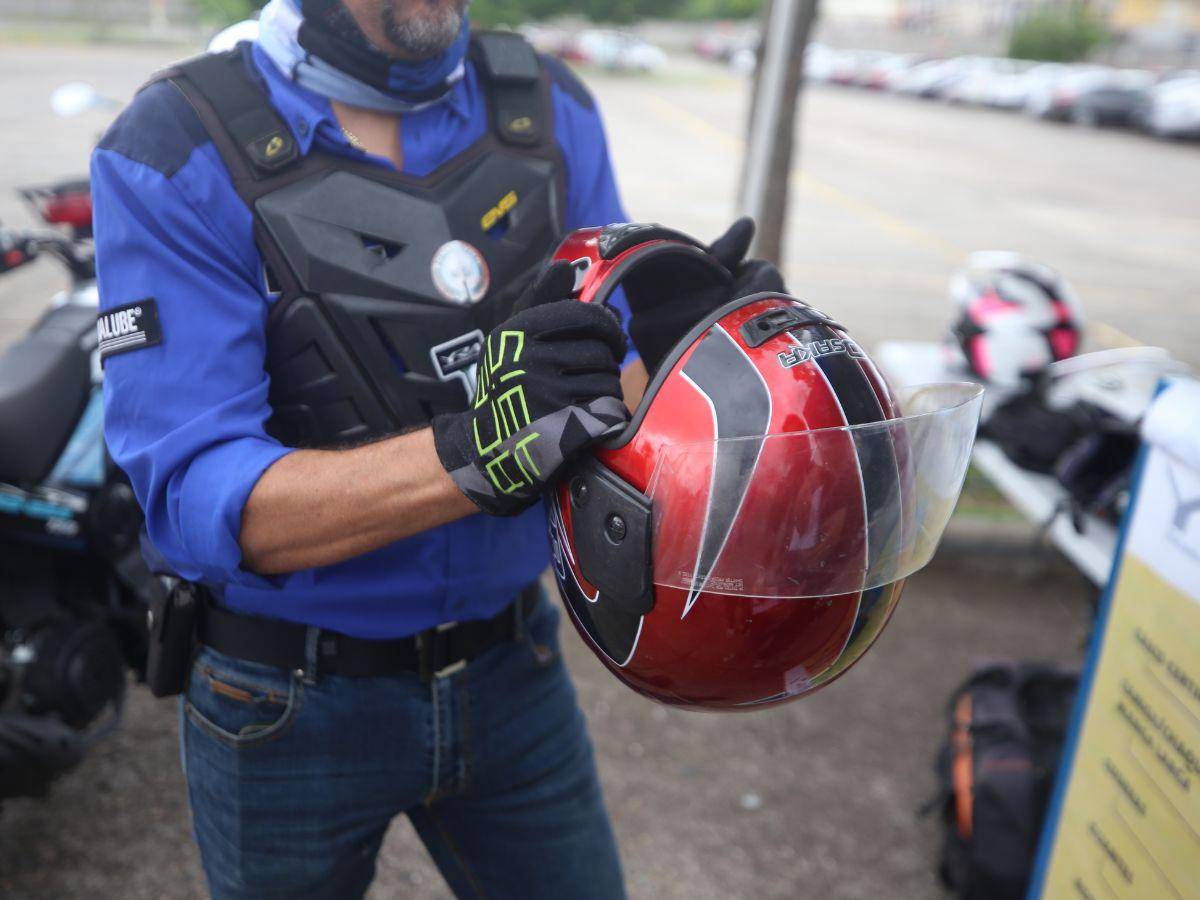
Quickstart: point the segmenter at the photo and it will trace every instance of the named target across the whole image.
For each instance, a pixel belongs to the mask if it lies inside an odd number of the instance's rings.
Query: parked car
[[[876,51],[850,50],[839,51],[834,61],[829,79],[831,83],[848,86],[859,85],[867,67],[884,55]]]
[[[731,63],[735,55],[746,49],[755,50],[760,42],[757,29],[745,27],[728,22],[723,22],[701,33],[692,43],[692,50],[697,56],[716,62]]]
[[[538,52],[554,56],[564,57],[564,51],[568,51],[573,41],[571,35],[563,29],[545,26],[534,23],[527,23],[521,26],[518,30]]]
[[[1065,71],[1052,78],[1045,79],[1040,83],[1030,87],[1023,110],[1028,115],[1037,118],[1065,120],[1069,110],[1080,90],[1089,86],[1089,82],[1095,84],[1097,78],[1104,76],[1101,67],[1076,64],[1067,66]]]
[[[1038,118],[1089,125],[1135,126],[1160,136],[1200,137],[1200,69],[1180,70],[1164,74],[1136,69],[1121,69],[1093,64],[1040,63],[1004,58],[969,56],[928,60],[917,55],[837,48],[814,42],[806,50],[805,71],[809,82],[853,86],[957,103],[1023,111]],[[754,52],[743,48],[745,69],[753,69]],[[711,47],[697,52],[713,53]]]
[[[898,76],[895,81],[894,90],[899,93],[926,98],[940,96],[945,89],[964,75],[966,67],[962,58],[929,60],[915,65]]]
[[[887,54],[865,65],[859,82],[862,86],[875,90],[893,90],[901,77],[904,73],[923,60],[919,54]]]
[[[1134,115],[1135,124],[1150,133],[1161,137],[1182,138],[1200,138],[1200,75],[1173,78],[1162,82],[1148,90]]]
[[[693,53],[703,59],[721,62],[727,58],[732,35],[727,29],[718,28],[706,31],[698,35],[693,41],[691,47]]]
[[[610,70],[636,72],[657,72],[667,65],[667,55],[658,47],[644,40],[623,32],[596,29],[583,32],[575,43],[576,49],[585,62]]]
[[[891,58],[892,54],[880,51],[859,51],[855,56],[853,63],[853,72],[850,83],[855,86],[865,88],[872,87],[875,77],[876,68]]]
[[[731,54],[728,60],[728,66],[736,72],[743,74],[750,74],[754,72],[757,66],[760,47],[756,39],[753,44],[739,47]]]
[[[813,42],[808,45],[805,52],[805,79],[811,83],[827,83],[831,80],[838,61],[842,53],[818,42]]]
[[[1154,85],[1157,79],[1152,73],[1134,70],[1121,72],[1113,80],[1082,91],[1070,111],[1069,119],[1076,124],[1095,127],[1102,126],[1114,126],[1126,127],[1134,125],[1137,112],[1144,102],[1148,92]]]
[[[1048,85],[1052,85],[1071,71],[1070,66],[1054,63],[1033,63],[1019,60],[1011,69],[995,73],[986,87],[981,100],[986,105],[997,109],[1018,110],[1025,108],[1031,93]]]
[[[941,94],[942,98],[950,102],[971,105],[991,105],[998,86],[1007,80],[1019,77],[1031,66],[1028,62],[1006,58],[975,57],[969,59],[962,71],[962,76],[946,87]]]
[[[1031,92],[1025,108],[1026,113],[1039,118],[1056,121],[1068,121],[1078,100],[1086,94],[1109,87],[1128,87],[1147,86],[1153,82],[1153,76],[1139,70],[1123,70],[1093,65],[1078,65],[1065,75],[1038,90]]]

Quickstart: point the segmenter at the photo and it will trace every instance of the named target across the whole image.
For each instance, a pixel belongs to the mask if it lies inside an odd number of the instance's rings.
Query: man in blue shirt
[[[219,652],[208,638],[192,670],[183,705],[183,753],[197,840],[214,897],[344,897],[361,895],[373,876],[375,855],[392,817],[406,811],[456,895],[612,897],[623,894],[615,843],[603,808],[590,743],[557,649],[557,610],[528,590],[548,563],[543,509],[534,502],[544,479],[491,503],[467,492],[471,472],[489,470],[459,438],[478,424],[465,413],[444,414],[428,427],[343,450],[296,450],[271,433],[270,315],[282,292],[232,165],[192,98],[173,81],[157,81],[142,92],[103,138],[92,161],[109,449],[138,492],[153,549],[179,577],[208,586],[235,623],[297,623],[306,646],[293,667],[266,664],[293,632],[250,632],[245,652]],[[276,0],[264,12],[261,36],[238,62],[286,126],[275,141],[298,159],[330,158],[424,179],[481,142],[489,130],[489,92],[479,58],[468,58],[464,0],[347,0],[343,3]],[[591,308],[583,319],[551,302],[570,290],[559,277],[525,291],[522,332],[542,354],[592,357],[592,372],[563,375],[562,367],[525,386],[532,415],[621,395],[616,370],[624,339]],[[548,88],[553,142],[562,159],[559,231],[624,219],[598,111],[585,89],[559,62],[542,59],[539,83]],[[400,671],[360,660],[364,639],[395,651]],[[635,396],[645,373],[631,354],[623,377]],[[619,422],[609,418],[568,449],[575,453]],[[439,654],[402,652],[415,635],[428,638]],[[488,627],[459,640],[455,621]]]
[[[182,705],[182,745],[196,838],[214,897],[352,897],[365,892],[389,821],[405,812],[457,896],[619,898],[623,882],[585,727],[557,649],[557,612],[535,586],[549,559],[540,494],[563,464],[621,426],[646,384],[646,372],[610,311],[568,300],[574,273],[561,266],[531,277],[566,230],[624,220],[599,115],[589,94],[560,62],[536,58],[515,35],[468,36],[465,0],[271,0],[255,44],[183,64],[143,90],[103,138],[92,161],[108,445],[145,509],[148,538],[164,568],[210,592]]]

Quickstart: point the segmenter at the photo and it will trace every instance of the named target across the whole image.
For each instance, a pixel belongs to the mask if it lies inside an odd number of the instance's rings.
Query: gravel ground
[[[663,709],[620,687],[570,630],[563,643],[597,747],[600,770],[623,855],[631,897],[670,900],[745,898],[942,898],[934,874],[939,835],[934,822],[916,815],[934,788],[930,764],[943,730],[944,700],[973,664],[982,658],[1005,655],[1076,662],[1081,658],[1091,591],[1080,578],[1055,566],[1029,568],[1016,576],[995,561],[981,573],[978,558],[950,556],[912,580],[894,622],[864,661],[831,689],[784,708],[747,715],[706,715]],[[48,801],[11,800],[0,814],[0,895],[13,900],[159,900],[204,897],[203,880],[189,832],[185,790],[178,766],[176,705],[135,690],[123,728],[55,787]],[[406,820],[394,823],[382,853],[372,898],[443,898],[449,894]]]
[[[620,687],[572,634],[565,644],[595,739],[601,771],[634,898],[941,898],[934,874],[938,828],[915,813],[932,791],[931,758],[942,733],[944,700],[976,660],[1005,655],[1079,662],[1094,590],[1055,563],[979,554],[976,526],[969,553],[950,552],[912,581],[894,623],[865,661],[831,690],[781,709],[740,716],[705,716],[658,708]],[[1200,319],[1177,315],[1200,281],[1200,152],[1115,132],[1092,134],[1007,116],[824,88],[808,95],[802,158],[806,170],[791,223],[788,277],[806,296],[846,321],[868,345],[887,337],[930,338],[945,326],[945,279],[966,250],[1011,246],[1057,263],[1076,281],[1095,319],[1199,362]],[[176,707],[134,690],[123,726],[43,801],[11,801],[0,811],[0,896],[8,898],[184,898],[204,896],[178,765]],[[661,220],[708,236],[729,220],[743,108],[741,85],[720,71],[688,67],[656,82],[607,77],[592,82],[607,117],[618,171],[633,218]],[[8,99],[0,111],[0,221],[32,224],[10,189],[84,172],[88,147],[108,117],[100,112],[61,122],[46,112],[49,91],[63,80],[86,79],[111,96],[126,97],[151,71],[184,53],[168,48],[2,46],[0,80]],[[446,891],[405,820],[389,833],[372,897],[444,898]],[[0,281],[0,345],[22,332],[62,280],[52,264],[44,261]],[[1122,339],[1103,325],[1093,332],[1097,344]]]

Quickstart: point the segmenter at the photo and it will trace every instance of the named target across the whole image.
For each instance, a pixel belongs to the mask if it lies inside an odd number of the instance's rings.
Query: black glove
[[[435,444],[439,459],[458,487],[484,512],[499,516],[514,515],[536,502],[542,491],[552,484],[565,463],[602,439],[622,430],[629,417],[622,399],[619,365],[626,352],[626,340],[617,317],[603,306],[559,299],[570,295],[576,275],[567,262],[551,265],[518,302],[516,313],[487,336],[479,363],[475,399],[470,410],[433,418]]]
[[[774,264],[762,259],[745,259],[754,238],[756,227],[751,217],[741,217],[719,238],[710,245],[709,251],[731,274],[734,280],[725,302],[763,292],[785,293],[786,289],[781,272]]]
[[[535,295],[533,288],[545,274],[550,262],[550,257],[546,257],[512,277],[496,295],[477,309],[479,316],[478,325],[481,330],[487,333],[504,323],[510,317],[530,304]],[[567,295],[552,296],[548,300],[560,300]]]
[[[631,312],[629,331],[636,349],[651,374],[656,372],[664,358],[689,329],[715,309],[733,300],[761,292],[785,292],[783,278],[776,266],[763,260],[745,260],[754,236],[755,228],[752,218],[742,217],[709,247],[709,251],[731,274],[732,282],[725,286],[709,286],[692,290],[664,290],[663,285],[652,282],[636,283],[636,275],[626,284],[626,294]]]

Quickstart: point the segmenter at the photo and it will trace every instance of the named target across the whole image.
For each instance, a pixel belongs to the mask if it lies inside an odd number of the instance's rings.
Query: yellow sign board
[[[1200,897],[1200,458],[1200,435],[1191,435],[1200,419],[1200,384],[1183,383],[1166,391],[1155,405],[1168,404],[1164,442],[1156,444],[1154,429],[1149,427],[1117,564],[1101,615],[1082,691],[1081,710],[1063,759],[1063,769],[1044,833],[1031,897],[1120,900]]]

